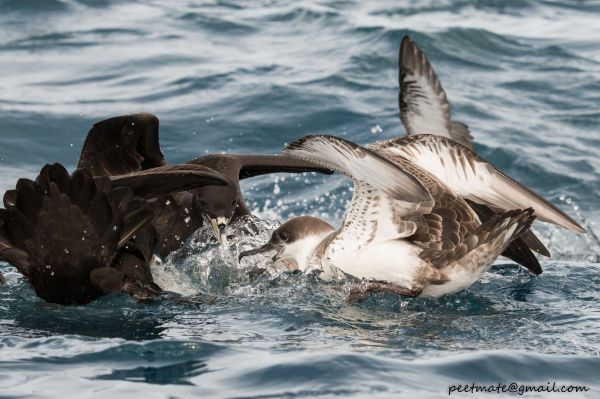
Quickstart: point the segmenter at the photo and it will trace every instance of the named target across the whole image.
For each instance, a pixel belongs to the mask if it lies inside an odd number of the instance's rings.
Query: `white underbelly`
[[[385,281],[402,287],[411,288],[422,265],[422,261],[418,256],[420,249],[402,240],[391,240],[370,245],[359,251],[347,249],[338,253],[330,253],[326,252],[325,257],[329,263],[346,273],[355,277],[368,280]]]
[[[425,297],[438,297],[444,295],[451,294],[460,291],[469,287],[479,279],[482,273],[475,273],[460,267],[459,267],[452,271],[446,271],[446,275],[449,279],[449,281],[440,285],[429,284],[425,286],[420,296]]]

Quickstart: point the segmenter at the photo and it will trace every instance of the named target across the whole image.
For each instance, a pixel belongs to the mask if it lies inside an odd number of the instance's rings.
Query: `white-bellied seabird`
[[[38,296],[47,301],[67,305],[85,304],[103,295],[118,292],[125,292],[141,300],[149,300],[162,290],[154,283],[149,267],[156,244],[156,235],[153,225],[152,199],[175,191],[192,190],[207,185],[224,186],[230,183],[216,172],[198,165],[164,166],[145,171],[110,177],[104,176],[95,178],[85,169],[78,169],[70,175],[61,164],[45,165],[36,180],[19,179],[14,190],[7,191],[4,196],[4,209],[0,209],[0,259],[13,265],[28,279]]]
[[[244,200],[240,187],[239,180],[265,174],[282,172],[297,173],[312,171],[331,174],[330,170],[324,169],[309,162],[282,155],[211,154],[190,160],[185,163],[208,167],[219,173],[229,180],[229,185],[219,187],[211,186],[174,194],[155,202],[155,218],[153,223],[157,231],[159,243],[156,249],[158,254],[163,256],[180,247],[186,238],[202,226],[205,217],[209,220],[216,238],[220,242],[225,238],[224,229],[229,222],[242,216],[251,214]],[[166,164],[159,142],[159,120],[155,115],[145,113],[113,117],[97,123],[90,129],[83,146],[78,167],[87,169],[95,176],[109,175],[110,176],[150,169]]]
[[[354,187],[352,199],[341,227],[337,230],[318,218],[304,217],[291,219],[275,230],[269,242],[262,247],[242,253],[240,257],[276,249],[275,260],[282,260],[291,269],[305,270],[313,263],[331,265],[350,275],[365,281],[350,292],[355,299],[374,291],[386,291],[408,296],[438,296],[459,291],[473,284],[491,265],[511,241],[528,229],[536,216],[545,221],[578,232],[585,231],[575,221],[544,199],[503,174],[465,147],[444,137],[429,135],[410,136],[405,138],[412,145],[396,146],[394,142],[379,145],[376,152],[337,137],[321,135],[305,137],[287,146],[283,153],[336,170],[352,179]],[[482,223],[464,198],[482,202],[502,210]],[[399,150],[404,154],[420,154],[415,161],[398,155]],[[435,175],[442,175],[454,185],[452,189]],[[437,157],[422,156],[430,147]]]

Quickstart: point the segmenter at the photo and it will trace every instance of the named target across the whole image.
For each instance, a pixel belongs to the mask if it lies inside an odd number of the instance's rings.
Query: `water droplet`
[[[165,203],[166,205],[170,205],[171,203],[170,199],[169,201],[168,199]]]
[[[64,251],[67,255],[69,253],[69,249],[65,248]]]
[[[49,274],[52,276],[54,276],[54,271],[53,271]]]
[[[53,266],[49,265],[44,266],[47,268],[45,269],[51,269],[51,267]]]
[[[115,224],[112,229],[113,231],[117,231],[117,227]]]
[[[185,218],[184,221],[186,224],[190,224],[189,223],[191,219],[189,216]]]
[[[380,126],[380,125],[376,124],[378,125],[376,125],[370,129],[371,133],[373,134],[377,134],[382,132],[383,130]]]

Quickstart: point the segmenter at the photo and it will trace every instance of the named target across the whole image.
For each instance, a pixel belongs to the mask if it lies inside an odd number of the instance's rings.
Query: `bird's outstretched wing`
[[[198,165],[190,164],[179,164],[175,165],[162,166],[123,175],[109,176],[113,187],[127,187],[131,189],[135,195],[143,197],[149,197],[167,194],[175,192],[191,190],[210,185],[224,186],[230,184],[229,180],[225,177],[209,168]]]
[[[310,161],[339,172],[351,178],[354,185],[354,192],[343,223],[332,243],[339,239],[346,242],[351,242],[354,247],[358,249],[369,243],[411,236],[417,231],[417,223],[411,219],[410,215],[429,213],[434,203],[428,191],[417,179],[397,165],[369,150],[351,142],[332,136],[319,135],[305,137],[287,146],[284,150],[284,154]]]
[[[210,154],[187,162],[187,163],[205,166],[220,172],[226,175],[232,179],[244,179],[271,173],[292,173],[315,172],[327,174],[333,173],[333,171],[308,161],[284,155],[263,155],[229,154]]]
[[[448,138],[435,135],[416,135],[402,137],[371,144],[369,148],[377,152],[385,152],[402,157],[419,166],[433,175],[465,199],[490,206],[496,209],[504,210],[533,208],[538,219],[580,233],[585,232],[584,228],[564,212],[539,195],[506,175],[471,150]]]
[[[400,87],[399,100],[400,116],[408,135],[423,134],[434,134],[450,138],[470,148],[472,147],[472,137],[466,124],[451,120],[451,107],[441,83],[423,51],[416,45],[409,36],[405,36],[400,47],[399,58],[399,81]]]

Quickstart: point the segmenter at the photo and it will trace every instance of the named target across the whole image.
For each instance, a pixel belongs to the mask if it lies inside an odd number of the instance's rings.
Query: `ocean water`
[[[536,278],[503,258],[479,282],[463,292],[438,299],[405,299],[380,294],[359,305],[348,305],[337,286],[321,283],[311,276],[270,273],[254,278],[248,276],[261,259],[234,262],[239,249],[265,240],[277,223],[294,215],[311,214],[339,224],[350,197],[349,182],[341,176],[271,175],[242,182],[244,192],[257,218],[244,222],[257,225],[260,234],[239,238],[223,248],[204,244],[202,230],[178,252],[153,267],[164,288],[177,292],[151,304],[140,304],[125,296],[105,297],[86,307],[63,307],[39,301],[22,277],[6,264],[0,266],[9,283],[0,287],[0,397],[78,398],[283,397],[441,397],[455,384],[585,385],[590,392],[565,394],[526,393],[524,397],[598,397],[600,369],[600,211],[600,107],[600,3],[596,1],[247,1],[0,0],[0,192],[13,187],[18,177],[34,177],[44,163],[59,161],[73,170],[88,128],[98,120],[125,113],[152,112],[161,119],[161,144],[169,163],[215,152],[278,152],[284,144],[307,134],[322,132],[342,136],[363,144],[404,134],[397,110],[397,52],[403,35],[410,34],[429,56],[453,104],[454,117],[470,125],[478,152],[509,174],[551,200],[588,228],[588,234],[579,236],[537,223],[535,229],[554,255],[542,262],[544,273]],[[452,393],[463,398],[478,395]]]

